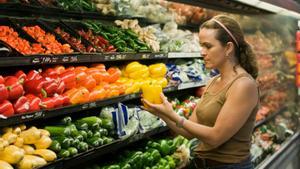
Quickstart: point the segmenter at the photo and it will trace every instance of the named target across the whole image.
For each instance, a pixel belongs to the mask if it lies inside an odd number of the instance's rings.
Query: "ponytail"
[[[238,58],[239,64],[255,79],[257,78],[258,74],[258,70],[256,58],[251,46],[246,41],[242,41],[244,42],[240,44]]]

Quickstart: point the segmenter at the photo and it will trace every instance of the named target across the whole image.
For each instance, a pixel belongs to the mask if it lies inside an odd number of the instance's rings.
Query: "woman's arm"
[[[217,147],[225,142],[235,134],[244,124],[250,115],[253,109],[256,105],[258,101],[258,94],[257,90],[256,83],[248,78],[240,78],[233,84],[227,93],[226,101],[223,106],[218,116],[214,126],[212,127],[205,126],[189,120],[185,120],[183,124],[183,128],[188,133],[213,147]],[[164,107],[167,101],[166,99],[163,99],[164,104],[157,105],[146,102],[150,108],[149,107],[148,111],[153,112],[153,110],[159,112],[165,116],[174,123],[178,123],[183,119],[175,113],[172,109]]]

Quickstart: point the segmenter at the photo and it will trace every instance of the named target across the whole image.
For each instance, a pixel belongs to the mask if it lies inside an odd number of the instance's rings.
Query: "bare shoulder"
[[[247,77],[242,77],[238,79],[232,84],[232,85],[228,91],[228,93],[226,94],[241,95],[239,96],[245,95],[250,96],[248,95],[253,96],[258,95],[258,90],[256,81],[254,79]]]

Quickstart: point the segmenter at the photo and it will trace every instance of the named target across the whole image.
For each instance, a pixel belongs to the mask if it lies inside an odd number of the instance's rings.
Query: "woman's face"
[[[199,39],[201,47],[201,54],[203,57],[205,63],[205,67],[208,69],[217,69],[224,63],[226,59],[225,54],[225,47],[221,45],[220,41],[215,38],[217,33],[217,31],[216,29],[212,29],[202,28],[199,33]]]

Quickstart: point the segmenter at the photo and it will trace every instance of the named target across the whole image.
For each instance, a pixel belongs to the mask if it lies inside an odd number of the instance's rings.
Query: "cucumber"
[[[55,140],[59,142],[62,148],[67,148],[71,146],[74,141],[73,139],[61,136],[59,137],[54,137],[53,140]]]
[[[84,142],[80,142],[76,147],[77,148],[79,152],[84,152],[88,150],[88,144]]]
[[[81,130],[85,130],[85,131],[89,130],[89,127],[87,123],[83,123],[79,121],[76,121],[75,124],[77,128],[77,129]]]
[[[101,138],[103,139],[103,144],[108,144],[112,142],[114,140],[112,138],[106,137]]]
[[[74,156],[74,155],[78,154],[78,150],[74,147],[70,147],[66,150],[68,150],[70,154],[70,156]]]
[[[68,116],[64,117],[64,118],[60,120],[60,124],[63,125],[70,125],[72,122],[72,118],[69,116]]]
[[[71,134],[71,129],[67,127],[61,126],[45,126],[47,127],[43,128],[49,132],[51,136],[62,136],[60,135],[66,136],[70,136]]]
[[[87,138],[92,137],[93,136],[93,132],[90,130],[88,130],[87,133]]]
[[[74,139],[73,143],[74,144],[70,145],[76,147],[81,141],[77,139]]]
[[[101,136],[101,135],[100,131],[95,132],[93,133],[93,137],[97,137],[100,138]]]
[[[79,130],[79,134],[83,136],[84,140],[87,139],[87,132],[83,130]]]
[[[102,119],[102,123],[101,127],[105,128],[105,129],[109,130],[109,131],[114,129],[114,124],[112,120],[110,119]]]
[[[98,137],[91,137],[93,138],[89,138],[88,137],[87,142],[90,146],[95,147],[99,146],[99,142],[100,138]]]
[[[54,151],[55,152],[60,152],[61,148],[61,147],[60,143],[56,140],[53,140],[49,148],[49,149]]]
[[[80,142],[84,140],[84,137],[82,135],[78,135],[74,137],[74,139],[78,139]]]
[[[78,120],[75,122],[83,123],[87,123],[90,129],[94,129],[95,127],[95,129],[100,127],[102,123],[102,121],[99,117],[95,116],[91,116],[89,117],[85,117]]]
[[[102,128],[100,129],[99,130],[99,131],[102,137],[103,136],[107,136],[108,134],[108,130],[103,128]]]
[[[77,129],[76,125],[74,124],[72,124],[66,127],[70,128],[71,132],[71,136],[73,136],[73,137],[80,134],[78,130]]]
[[[66,158],[70,156],[70,152],[69,151],[65,149],[61,149],[61,150],[58,155],[60,158]]]

